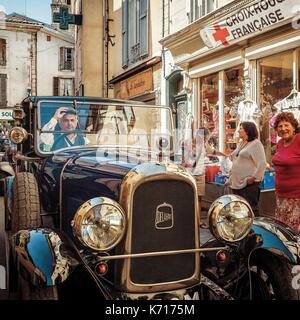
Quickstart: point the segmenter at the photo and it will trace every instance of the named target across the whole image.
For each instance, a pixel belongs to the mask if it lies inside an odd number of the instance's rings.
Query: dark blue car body
[[[300,263],[300,237],[286,226],[271,219],[263,218],[255,218],[251,231],[242,241],[233,245],[215,239],[209,231],[200,228],[196,210],[198,206],[196,186],[188,172],[181,166],[170,162],[150,163],[147,156],[142,158],[134,148],[126,151],[122,146],[118,148],[86,146],[67,149],[42,157],[35,151],[36,120],[37,104],[40,100],[74,102],[106,102],[128,104],[132,102],[118,100],[77,97],[30,97],[23,101],[22,107],[27,115],[22,126],[33,135],[24,143],[22,149],[23,158],[19,158],[17,165],[34,174],[38,186],[41,206],[41,227],[15,231],[8,246],[12,258],[5,261],[10,279],[21,277],[38,290],[55,286],[62,297],[83,296],[96,292],[105,299],[166,299],[171,298],[188,299],[195,298],[246,299],[256,296],[263,299],[271,297],[273,293],[259,293],[261,287],[266,285],[259,279],[260,266],[273,282],[272,270],[264,269],[264,260],[283,266],[289,265],[284,272],[289,272],[282,281],[286,282],[293,279],[292,267]],[[91,252],[75,236],[72,227],[72,222],[79,208],[90,200],[98,197],[106,197],[126,207],[127,219],[126,231],[123,240],[111,250],[99,253]],[[157,203],[162,204],[174,202],[176,226],[165,233],[153,226],[153,221],[149,217],[152,211],[158,210]],[[13,178],[6,179],[6,229],[10,230],[13,213]],[[133,186],[125,184],[131,179],[142,185],[132,194],[128,191]],[[277,298],[282,298],[282,292],[276,292],[278,282],[274,281],[272,291]],[[287,298],[298,298],[299,289],[290,290]],[[7,281],[7,292],[15,290],[13,281]],[[99,271],[102,266],[107,268],[103,274]],[[137,256],[144,253],[149,255],[144,257]],[[154,201],[154,209],[150,209]]]

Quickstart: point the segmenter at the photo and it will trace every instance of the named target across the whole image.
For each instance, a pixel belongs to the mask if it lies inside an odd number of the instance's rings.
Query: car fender
[[[21,230],[12,236],[12,249],[13,259],[19,274],[26,280],[37,286],[51,286],[56,285],[66,280],[79,263],[78,256],[68,241],[68,239],[50,229],[39,228],[34,230]]]
[[[280,222],[270,218],[261,217],[255,219],[252,227],[253,231],[261,237],[261,245],[255,249],[252,253],[257,250],[261,249],[265,249],[272,252],[277,255],[283,256],[288,259],[291,264],[300,264],[300,236],[292,230],[287,226]]]
[[[0,300],[6,300],[9,298],[8,283],[9,280],[8,269],[9,258],[7,253],[8,251],[8,244],[7,235],[3,227],[3,222],[1,221],[0,226]],[[0,219],[2,220],[2,216]]]
[[[0,171],[6,172],[8,175],[13,176],[15,175],[15,172],[13,168],[10,164],[9,162],[0,162]]]

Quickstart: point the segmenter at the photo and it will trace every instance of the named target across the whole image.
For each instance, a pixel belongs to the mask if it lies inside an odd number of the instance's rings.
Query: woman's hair
[[[293,127],[294,128],[296,133],[300,132],[299,131],[299,124],[297,120],[295,118],[293,113],[291,112],[281,112],[281,113],[277,115],[276,119],[275,120],[273,128],[277,131],[278,126],[281,121],[289,122]]]
[[[241,125],[246,133],[248,137],[248,140],[249,142],[254,140],[258,138],[258,132],[256,124],[252,122],[244,121],[246,122],[242,122]]]

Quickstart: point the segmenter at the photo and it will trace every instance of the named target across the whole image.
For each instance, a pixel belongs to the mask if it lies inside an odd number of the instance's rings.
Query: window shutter
[[[65,50],[64,50],[65,48],[64,47],[60,47],[60,51],[59,66],[59,70],[63,70],[64,66],[65,54],[64,56]]]
[[[188,23],[191,23],[193,20],[193,0],[186,0],[186,8],[188,19]]]
[[[141,56],[147,54],[148,52],[148,0],[140,0],[140,10],[139,23],[140,23],[139,28],[140,34],[139,32],[140,38],[140,54]]]
[[[6,64],[6,39],[0,39],[0,65],[5,66]]]
[[[122,64],[123,68],[128,66],[128,5],[127,0],[122,0]]]
[[[7,75],[5,74],[0,74],[0,105],[6,107],[7,105]]]
[[[53,80],[53,95],[55,96],[59,96],[59,77],[54,77]]]
[[[207,13],[207,0],[202,0],[202,16],[206,15]]]
[[[76,49],[72,48],[71,55],[71,71],[74,71],[75,67],[74,65],[75,65],[74,61],[75,63],[75,50]]]

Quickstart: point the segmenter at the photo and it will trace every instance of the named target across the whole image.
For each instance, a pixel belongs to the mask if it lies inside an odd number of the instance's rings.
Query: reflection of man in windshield
[[[56,110],[54,115],[46,125],[45,124],[41,131],[55,131],[55,134],[49,133],[41,133],[41,139],[42,143],[51,146],[51,151],[55,150],[68,147],[73,146],[85,145],[88,141],[82,134],[79,129],[78,124],[78,116],[76,110],[72,108],[61,107]],[[60,133],[56,131],[62,131],[65,133]],[[65,132],[70,131],[71,133]]]

